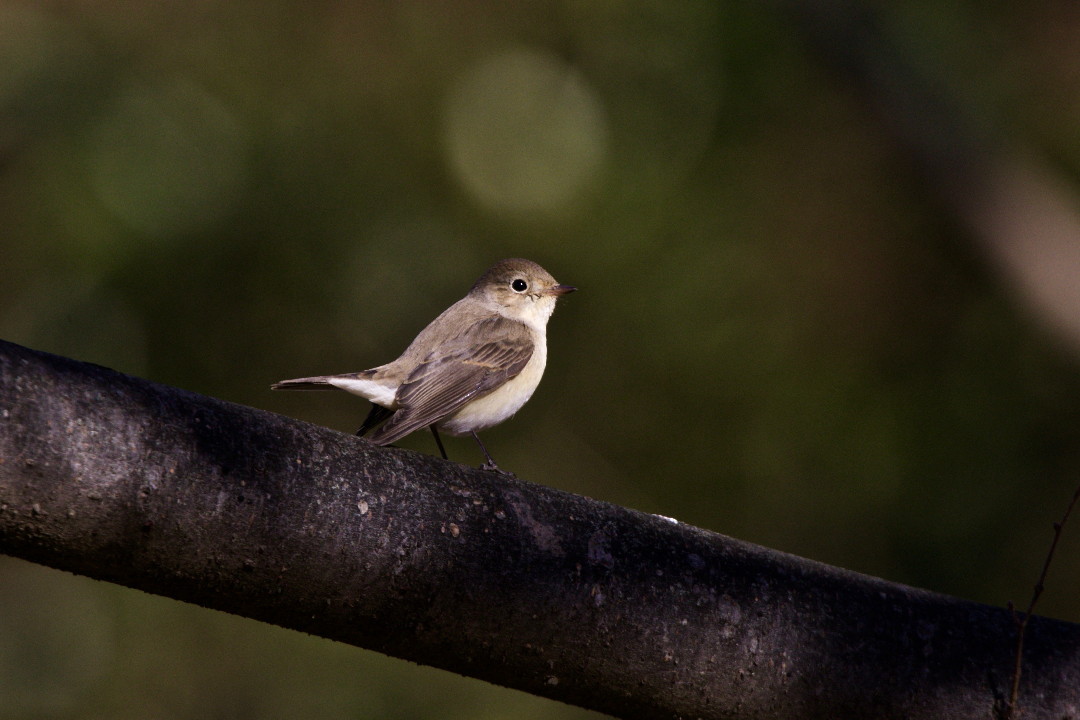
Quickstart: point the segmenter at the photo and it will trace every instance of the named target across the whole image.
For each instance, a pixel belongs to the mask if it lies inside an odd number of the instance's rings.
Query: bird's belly
[[[546,363],[546,348],[542,347],[534,354],[521,373],[492,392],[465,405],[454,414],[445,418],[437,423],[437,427],[452,435],[459,435],[480,431],[500,423],[514,415],[530,398],[540,382]]]

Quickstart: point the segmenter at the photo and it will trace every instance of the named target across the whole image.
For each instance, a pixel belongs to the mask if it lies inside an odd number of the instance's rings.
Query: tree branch
[[[398,449],[377,447],[348,435],[0,341],[0,551],[51,566],[280,625],[627,718],[988,718],[995,700],[1008,690],[1015,627],[1007,610],[962,601],[833,568],[653,516]],[[1080,703],[1080,626],[1033,617],[1025,635],[1025,719],[1075,717]]]

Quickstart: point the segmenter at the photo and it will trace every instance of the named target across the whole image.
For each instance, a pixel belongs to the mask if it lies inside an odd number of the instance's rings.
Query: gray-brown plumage
[[[396,361],[357,373],[286,380],[273,385],[272,389],[324,389],[336,387],[369,399],[374,405],[359,433],[371,432],[370,440],[383,446],[425,427],[445,431],[453,435],[472,434],[484,452],[490,468],[496,467],[476,433],[509,418],[529,399],[540,381],[547,360],[546,325],[558,297],[576,289],[559,283],[539,265],[523,258],[499,261],[478,280],[468,294],[428,324]]]

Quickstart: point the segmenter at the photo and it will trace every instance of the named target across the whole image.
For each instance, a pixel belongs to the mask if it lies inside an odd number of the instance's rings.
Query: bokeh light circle
[[[602,165],[607,145],[607,127],[602,105],[582,73],[551,54],[520,48],[486,57],[467,71],[451,88],[446,101],[444,128],[449,164],[457,180],[477,203],[489,210],[511,212],[556,211],[576,199],[596,177]]]

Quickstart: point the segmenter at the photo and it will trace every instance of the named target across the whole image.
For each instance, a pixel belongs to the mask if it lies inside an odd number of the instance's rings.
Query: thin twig
[[[1019,716],[1018,696],[1022,670],[1022,661],[1025,632],[1031,617],[1044,590],[1046,578],[1064,527],[1073,509],[1080,498],[1080,485],[1078,485],[1060,521],[1053,524],[1054,534],[1040,574],[1027,609],[1020,615],[1010,602],[1009,606],[1017,627],[1017,634],[1011,690],[1002,720],[1012,720]]]

